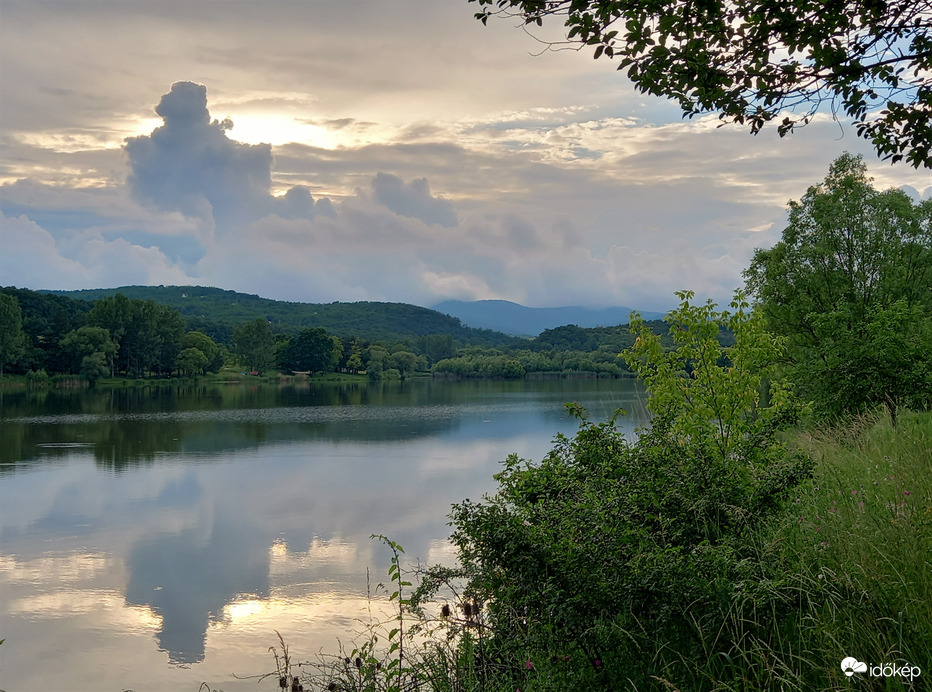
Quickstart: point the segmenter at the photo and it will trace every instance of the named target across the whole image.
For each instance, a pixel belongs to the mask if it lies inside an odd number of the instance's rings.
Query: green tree
[[[185,334],[181,341],[181,346],[182,352],[187,349],[194,348],[200,351],[204,355],[207,360],[203,371],[210,372],[219,372],[223,364],[223,359],[220,347],[212,338],[200,331],[190,331]]]
[[[68,368],[60,348],[60,341],[65,334],[83,325],[84,317],[92,305],[84,300],[76,300],[62,296],[9,287],[0,289],[0,292],[13,296],[19,303],[22,315],[22,329],[26,336],[25,352],[18,360],[18,370],[24,370],[62,372]]]
[[[344,354],[344,345],[342,340],[338,336],[331,335],[330,338],[332,343],[331,356],[330,362],[327,367],[328,370],[338,370]]]
[[[298,371],[323,371],[331,369],[339,359],[342,352],[342,344],[336,345],[333,338],[323,328],[303,329],[290,341],[281,353],[281,365],[283,369]]]
[[[649,328],[637,313],[633,313],[630,327],[636,338],[634,345],[623,354],[628,365],[644,382],[649,392],[648,407],[669,430],[673,440],[693,446],[700,446],[722,462],[728,462],[741,447],[797,412],[787,389],[775,376],[774,369],[784,350],[784,340],[765,331],[761,313],[752,310],[740,292],[731,305],[733,311],[718,311],[711,300],[703,305],[692,305],[693,292],[676,292],[682,303],[666,317],[675,349],[664,348],[658,335]],[[735,333],[735,345],[723,348],[718,339],[722,326]],[[765,381],[768,385],[766,406],[761,404]]]
[[[353,352],[350,356],[347,361],[346,367],[354,374],[358,373],[359,370],[363,368],[363,364],[359,353]]]
[[[809,189],[800,202],[790,202],[788,224],[779,243],[769,250],[758,250],[745,274],[749,291],[757,298],[769,328],[787,339],[787,369],[799,392],[814,403],[818,415],[833,416],[883,403],[894,418],[899,405],[920,405],[932,395],[928,378],[915,375],[932,369],[932,344],[929,340],[932,305],[932,199],[915,205],[902,190],[877,191],[872,185],[862,159],[847,154],[834,161],[824,182]]]
[[[507,379],[519,379],[524,377],[526,373],[525,369],[519,361],[513,358],[506,358],[501,365],[501,376]]]
[[[158,305],[152,300],[128,299],[123,293],[97,300],[87,316],[88,325],[106,328],[118,346],[116,369],[134,377],[143,376],[147,371],[162,374],[172,371],[175,358],[181,349],[181,339],[184,333],[184,322],[179,313],[171,307]]]
[[[85,326],[72,331],[65,335],[61,341],[62,350],[70,357],[72,372],[83,373],[84,369],[84,360],[89,356],[94,356],[89,367],[93,370],[101,360],[94,354],[100,354],[106,369],[106,374],[112,374],[113,361],[118,349],[117,345],[111,338],[108,330],[101,327]]]
[[[413,375],[417,364],[417,355],[409,351],[396,351],[390,355],[388,362],[388,366],[398,370],[402,379],[405,379]]]
[[[362,356],[362,349],[358,339],[353,339],[350,351],[346,359],[345,366],[349,371],[355,374],[364,367]]]
[[[455,354],[453,336],[450,334],[431,334],[421,338],[420,350],[427,356],[430,365],[446,358],[452,358]]]
[[[242,363],[253,370],[261,373],[269,369],[274,364],[275,348],[275,342],[268,321],[263,318],[256,318],[255,320],[239,326],[234,331],[233,336],[235,353]]]
[[[129,298],[122,294],[97,300],[87,315],[88,326],[94,326],[106,329],[117,346],[117,353],[116,368],[128,374],[134,361],[129,344],[124,348],[123,341],[125,334],[133,329],[134,315],[134,307]]]
[[[175,361],[182,348],[182,340],[186,331],[185,323],[179,312],[168,306],[160,306],[151,301],[146,301],[146,310],[151,311],[156,327],[155,332],[157,343],[157,349],[148,367],[160,375],[170,374],[175,367]]]
[[[79,374],[84,378],[88,380],[92,386],[96,384],[97,380],[108,375],[110,371],[110,364],[105,354],[99,351],[94,352],[82,357],[79,369]]]
[[[25,341],[25,335],[22,328],[22,316],[20,306],[16,298],[6,294],[0,293],[0,377],[2,377],[4,367],[17,361],[24,351]]]
[[[809,390],[825,412],[841,413],[880,403],[885,406],[895,426],[901,405],[916,409],[932,407],[932,322],[925,310],[916,305],[910,306],[901,300],[888,307],[874,305],[869,309],[865,320],[857,330],[838,330],[837,323],[841,310],[815,318],[816,333],[825,337],[819,352],[822,357],[817,380],[809,384]]]
[[[194,347],[189,347],[182,350],[176,358],[175,365],[185,376],[196,376],[204,373],[205,369],[210,362],[204,352],[198,348]]]
[[[809,122],[821,105],[828,103],[833,113],[843,112],[854,121],[858,135],[871,140],[879,155],[897,161],[904,158],[914,166],[932,167],[932,7],[927,0],[847,0],[830,4],[805,0],[668,1],[628,0],[469,0],[483,7],[476,15],[484,24],[494,14],[519,17],[524,24],[541,24],[552,16],[563,18],[568,43],[593,47],[595,57],[615,58],[641,92],[675,99],[686,116],[717,111],[721,120],[747,124],[755,134],[768,122],[779,118],[778,132],[781,136]]]
[[[384,347],[377,345],[371,345],[363,354],[365,361],[368,379],[372,381],[377,381],[382,378],[383,372],[386,368],[386,362],[389,357],[389,353]]]

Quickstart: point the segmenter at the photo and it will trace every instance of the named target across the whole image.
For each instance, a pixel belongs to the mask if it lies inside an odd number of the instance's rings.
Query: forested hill
[[[47,292],[79,300],[92,301],[120,293],[129,298],[149,300],[176,308],[185,319],[189,328],[203,331],[225,342],[235,326],[262,317],[271,322],[274,330],[293,334],[305,328],[321,327],[329,333],[342,337],[352,336],[374,341],[395,342],[432,334],[450,334],[457,342],[488,346],[500,346],[512,340],[507,335],[491,330],[466,327],[458,319],[427,308],[401,303],[367,302],[317,304],[280,301],[218,288],[194,286],[124,286],[116,288]]]
[[[372,380],[385,373],[403,378],[416,370],[454,377],[504,377],[579,375],[606,377],[621,376],[630,372],[619,353],[633,344],[635,337],[627,326],[589,328],[567,325],[545,330],[533,338],[512,338],[500,332],[464,327],[457,318],[408,304],[367,302],[319,304],[287,303],[211,287],[132,287],[64,292],[34,291],[12,287],[0,288],[0,302],[13,305],[10,315],[20,316],[25,343],[8,361],[12,373],[80,374],[91,382],[110,373],[160,377],[179,372],[216,372],[226,360],[221,344],[252,370],[265,371],[278,367],[284,370],[325,371],[332,367],[352,371],[365,370]],[[652,320],[648,327],[662,336],[662,346],[673,347],[667,323]]]

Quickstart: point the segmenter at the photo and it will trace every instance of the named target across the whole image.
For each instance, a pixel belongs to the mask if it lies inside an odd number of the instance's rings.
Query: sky
[[[214,286],[278,299],[305,302],[376,300],[431,305],[444,300],[505,299],[536,307],[575,305],[665,310],[677,302],[673,291],[691,289],[700,297],[727,303],[755,249],[774,245],[786,222],[786,204],[826,177],[830,163],[845,151],[863,154],[877,188],[904,187],[914,196],[932,196],[932,172],[880,161],[851,125],[824,116],[782,140],[771,127],[755,137],[739,126],[720,127],[716,115],[684,120],[673,103],[637,93],[613,62],[577,50],[545,50],[561,33],[557,23],[529,34],[512,20],[475,21],[476,6],[461,0],[123,0],[0,1],[0,285],[65,290],[145,284]]]

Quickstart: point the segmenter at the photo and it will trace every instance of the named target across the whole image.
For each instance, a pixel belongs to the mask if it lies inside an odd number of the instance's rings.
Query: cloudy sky
[[[754,137],[735,127],[718,128],[715,116],[683,121],[673,104],[637,94],[610,62],[582,51],[540,51],[561,27],[546,27],[533,37],[506,19],[481,26],[466,0],[120,0],[0,1],[0,285],[55,289],[109,287],[131,284],[200,284],[304,302],[383,300],[429,305],[444,299],[507,299],[533,306],[588,305],[664,309],[674,302],[673,290],[692,289],[701,297],[727,300],[755,248],[773,244],[784,226],[786,204],[824,177],[832,160],[846,150],[864,154],[878,187],[907,186],[929,196],[931,172],[881,163],[850,126],[825,117],[782,141],[772,129]]]

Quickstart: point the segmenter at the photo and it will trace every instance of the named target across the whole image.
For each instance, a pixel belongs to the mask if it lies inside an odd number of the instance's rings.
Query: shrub
[[[558,436],[553,450],[538,464],[510,456],[497,478],[498,493],[479,502],[464,501],[453,508],[453,538],[471,591],[485,603],[490,632],[486,654],[503,662],[517,675],[529,649],[570,660],[563,671],[578,683],[616,689],[638,681],[649,686],[652,675],[684,679],[707,667],[695,633],[721,628],[737,585],[759,580],[768,569],[758,561],[757,531],[774,519],[786,494],[811,472],[809,458],[788,452],[776,435],[797,420],[798,410],[784,386],[771,380],[766,404],[759,394],[779,356],[781,343],[766,333],[759,318],[738,295],[730,312],[717,312],[714,305],[692,306],[690,293],[682,293],[682,306],[668,317],[677,350],[668,352],[638,318],[631,325],[639,339],[625,358],[647,383],[653,423],[634,443],[624,440],[612,421],[591,424],[580,407],[572,407],[582,422],[575,437]],[[657,640],[678,652],[661,667],[653,658]],[[723,349],[716,338],[722,325],[735,331],[736,344]]]
[[[32,370],[29,370],[26,375],[26,379],[29,384],[43,386],[48,384],[50,379],[47,372],[44,368],[36,371]]]

